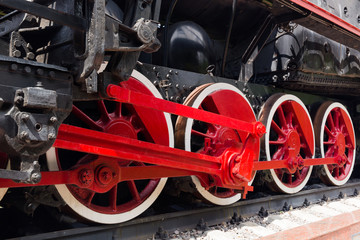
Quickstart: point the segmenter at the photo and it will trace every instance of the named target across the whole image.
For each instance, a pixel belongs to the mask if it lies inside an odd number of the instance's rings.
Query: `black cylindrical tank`
[[[219,39],[224,38],[228,28],[231,17],[233,0],[178,0],[174,8],[171,20],[173,22],[188,20],[193,21],[197,23],[207,30],[207,32],[211,34],[211,36]],[[257,30],[259,25],[263,22],[268,13],[264,4],[257,0],[237,0],[235,17],[234,21],[232,39],[241,38],[245,38],[250,33]],[[164,20],[170,8],[170,4],[173,0],[162,0],[161,18]]]
[[[172,68],[180,69],[190,71],[202,73],[206,73],[206,70],[209,65],[215,65],[215,55],[214,51],[213,42],[203,28],[197,24],[193,22],[189,21],[175,23],[169,28],[168,37],[168,52],[167,50],[168,58],[168,66]]]

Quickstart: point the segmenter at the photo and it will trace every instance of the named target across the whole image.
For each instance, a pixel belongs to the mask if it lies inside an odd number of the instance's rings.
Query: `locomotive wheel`
[[[167,178],[160,179],[138,180],[134,181],[120,182],[108,192],[102,194],[93,192],[87,189],[82,189],[76,186],[66,185],[56,185],[57,190],[69,208],[82,218],[95,222],[110,224],[123,222],[131,219],[137,216],[146,210],[157,198],[165,185]],[[73,111],[68,120],[72,124],[112,134],[173,147],[174,143],[173,130],[169,114],[121,103],[104,101],[99,100],[96,104],[82,103],[78,103],[78,108],[74,106]],[[99,156],[51,148],[47,153],[47,157],[48,165],[50,170],[66,170],[77,164],[86,163],[90,162],[99,158]],[[132,77],[127,81],[121,83],[122,86],[132,90],[155,96],[161,98],[160,94],[147,78],[137,71],[133,71]],[[145,165],[140,162],[122,160],[117,162],[122,167]]]
[[[267,132],[262,138],[262,146],[266,153],[266,157],[267,161],[288,159],[292,160],[310,158],[314,157],[315,144],[313,127],[310,116],[305,106],[300,99],[292,95],[284,94],[275,94],[267,100],[260,114],[260,121],[266,126]],[[266,178],[269,188],[274,191],[286,193],[295,193],[301,190],[306,184],[311,174],[312,166],[300,168],[299,166],[293,173],[286,169],[273,169],[265,171]]]
[[[314,120],[314,124],[316,143],[320,150],[322,157],[333,157],[338,155],[341,156],[342,163],[338,165],[325,165],[319,166],[319,171],[317,171],[321,180],[326,184],[331,185],[342,185],[346,183],[350,177],[355,163],[355,134],[350,115],[344,106],[341,103],[325,102],[320,107],[317,112]]]
[[[9,163],[7,154],[3,153],[0,152],[0,169],[10,169],[10,165]],[[0,202],[5,195],[8,189],[9,188],[0,188]]]
[[[241,152],[243,144],[248,136],[248,134],[225,127],[214,124],[206,123],[186,118],[180,116],[177,120],[175,127],[175,136],[176,146],[185,150],[215,156],[220,156],[229,145],[234,144],[239,145],[239,152]],[[187,98],[184,103],[185,105],[245,121],[252,122],[256,121],[255,115],[249,103],[246,98],[238,89],[231,85],[223,83],[218,83],[214,84],[207,84],[199,87],[192,92]],[[191,177],[194,184],[198,192],[206,201],[219,205],[226,205],[234,203],[240,199],[241,194],[235,192],[235,190],[218,187],[213,184],[213,177],[209,175],[207,178],[209,179],[206,188],[202,185],[200,180],[195,176]],[[260,144],[257,142],[257,148],[260,149]]]

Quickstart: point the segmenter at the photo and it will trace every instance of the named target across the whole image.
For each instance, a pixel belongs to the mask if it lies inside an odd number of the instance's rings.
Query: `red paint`
[[[314,136],[311,121],[305,109],[300,104],[295,101],[291,101],[289,100],[282,103],[277,109],[272,121],[270,132],[272,137],[269,142],[270,146],[270,153],[273,161],[284,160],[286,163],[284,168],[275,170],[276,175],[281,182],[288,187],[295,187],[302,183],[306,177],[309,170],[309,168],[304,165],[304,159],[312,158],[314,151]]]
[[[306,0],[288,0],[310,11],[315,14],[320,16],[332,23],[337,25],[358,36],[360,36],[360,29],[356,27],[337,16],[314,4]]]
[[[324,147],[325,157],[334,157],[338,160],[335,165],[329,165],[327,166],[331,174],[336,180],[341,181],[347,177],[351,170],[352,163],[355,152],[355,140],[351,120],[348,115],[343,109],[339,108],[333,108],[330,112],[326,120],[324,132],[325,139],[324,140]]]
[[[121,101],[126,101],[137,106],[126,105],[119,102],[113,113],[106,112],[103,101],[99,101],[98,105],[101,112],[100,119],[95,121],[75,107],[74,112],[82,121],[94,130],[62,124],[54,147],[79,152],[85,152],[89,156],[97,156],[90,163],[87,158],[79,159],[78,163],[68,170],[55,172],[42,172],[42,179],[39,184],[32,185],[14,182],[10,180],[0,180],[0,187],[14,187],[62,184],[68,184],[70,189],[85,204],[97,193],[109,192],[113,202],[107,207],[92,207],[104,213],[127,211],[134,207],[151,192],[152,186],[156,184],[156,180],[149,180],[164,177],[170,177],[196,175],[207,187],[214,186],[241,190],[245,193],[252,189],[248,185],[252,172],[256,170],[277,169],[290,172],[296,169],[306,170],[306,166],[328,164],[342,164],[342,159],[335,155],[321,159],[310,159],[314,150],[306,115],[296,103],[290,101],[283,103],[277,113],[281,115],[279,125],[272,125],[272,131],[281,131],[280,137],[271,143],[287,149],[286,157],[274,156],[274,161],[264,162],[258,162],[259,146],[259,138],[264,132],[264,126],[251,117],[247,119],[241,118],[244,114],[240,108],[228,109],[223,107],[228,102],[224,94],[210,96],[212,102],[216,99],[215,104],[206,103],[210,111],[205,111],[162,100],[148,95],[119,87],[111,86],[108,90]],[[156,114],[162,114],[161,110],[195,118],[209,123],[206,143],[199,153],[189,152],[178,149],[167,147],[166,136],[159,137],[155,136],[157,128],[146,124]],[[115,205],[118,182],[127,181],[131,193],[134,198],[131,205],[119,207]],[[134,180],[148,179],[150,188],[140,194],[133,185]],[[137,133],[142,127],[151,129],[147,133],[154,138],[149,142],[137,140]],[[129,118],[122,115],[120,109],[124,106],[128,107]],[[348,129],[349,119],[343,118],[342,129]],[[345,142],[354,143],[356,140],[345,137]],[[208,175],[212,176],[215,181],[210,183],[207,179]],[[300,156],[300,148],[304,149],[306,156]],[[343,137],[338,137],[337,141],[342,142]],[[67,159],[63,159],[61,163],[66,163]],[[129,165],[130,161],[136,164]],[[150,166],[145,164],[155,164]]]
[[[133,91],[114,85],[108,85],[107,92],[109,96],[113,97],[115,101],[134,104],[134,105],[152,109],[173,114],[195,119],[208,123],[217,124],[244,132],[259,135],[263,132],[263,128],[259,127],[259,123],[255,121],[251,122],[240,120],[214,113],[197,109],[180,104],[153,97],[148,95]],[[226,104],[228,104],[230,98],[226,98]]]

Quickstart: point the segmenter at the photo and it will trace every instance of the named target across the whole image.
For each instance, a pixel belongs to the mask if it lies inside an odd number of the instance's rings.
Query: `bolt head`
[[[19,135],[20,139],[23,140],[27,140],[28,138],[28,133],[24,131],[22,131]]]
[[[25,123],[28,119],[29,121],[30,115],[29,114],[25,113],[21,115],[21,121],[22,119]]]
[[[15,50],[14,52],[13,50],[13,56],[18,58],[21,57],[21,52],[19,50]]]
[[[23,44],[22,43],[21,41],[17,39],[17,40],[14,41],[14,45],[17,47],[19,47]]]
[[[41,174],[36,172],[34,173],[32,173],[31,176],[31,183],[36,183],[40,182],[41,178]]]
[[[22,96],[18,96],[15,98],[15,102],[17,105],[21,105],[23,103],[24,99]]]
[[[112,182],[113,178],[113,174],[112,170],[108,167],[101,167],[97,172],[97,180],[100,184],[105,185],[110,184]]]
[[[57,122],[57,118],[54,116],[53,115],[50,119],[51,124],[52,123],[56,123]]]
[[[35,57],[34,53],[30,52],[27,53],[27,58],[31,60],[33,60]]]
[[[92,171],[88,169],[82,169],[79,173],[78,175],[80,183],[84,186],[90,186],[92,184],[94,176]]]
[[[55,139],[56,137],[57,136],[53,133],[49,133],[48,135],[48,139],[51,140]]]

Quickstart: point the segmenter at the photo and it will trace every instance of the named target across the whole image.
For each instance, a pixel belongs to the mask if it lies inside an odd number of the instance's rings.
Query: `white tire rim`
[[[301,106],[305,111],[311,124],[313,138],[315,139],[314,136],[314,131],[310,116],[306,108],[306,107],[301,100],[297,97],[293,95],[287,94],[284,95],[278,98],[271,108],[268,117],[266,121],[266,127],[267,131],[265,134],[265,149],[267,161],[271,161],[272,159],[269,147],[270,135],[271,123],[277,109],[283,102],[288,101],[294,101],[301,105]],[[302,183],[297,186],[293,187],[288,187],[278,178],[276,173],[274,169],[270,169],[269,171],[273,180],[279,189],[285,193],[291,194],[299,192],[306,184],[310,178],[313,167],[314,166],[310,166],[307,174],[305,178]],[[314,143],[313,149],[315,150],[315,144],[315,140]],[[315,151],[314,152],[312,157],[313,159],[315,155]]]
[[[199,194],[208,201],[214,204],[219,205],[229,205],[234,203],[241,199],[241,194],[239,193],[227,198],[222,198],[215,196],[203,187],[199,179],[195,176],[191,176],[192,181],[194,184]],[[217,91],[222,90],[230,90],[235,92],[242,96],[246,101],[250,107],[252,109],[252,108],[246,97],[240,90],[233,86],[225,83],[216,83],[211,85],[210,85],[201,91],[199,95],[196,98],[191,107],[195,108],[199,108],[200,105],[207,96]],[[186,120],[185,133],[184,141],[185,145],[185,150],[191,152],[191,132],[194,120],[190,118]],[[254,180],[255,174],[252,179],[249,183],[250,186]],[[255,120],[256,119],[254,111],[252,110]]]
[[[99,223],[108,224],[112,224],[119,223],[127,221],[136,217],[142,213],[151,206],[160,194],[165,185],[167,178],[161,178],[158,184],[152,193],[148,197],[145,201],[143,201],[140,205],[129,211],[123,213],[115,214],[106,214],[100,213],[89,208],[85,206],[75,198],[66,185],[62,184],[60,185],[55,185],[57,190],[64,201],[73,211],[82,217],[91,221]],[[143,75],[139,71],[134,70],[131,76],[138,80],[142,83],[151,91],[154,96],[158,98],[162,98],[161,94],[158,91],[150,81]],[[47,163],[50,171],[55,171],[59,170],[59,166],[57,165],[57,161],[55,148],[51,148],[46,154],[47,159]],[[174,147],[174,142],[173,128],[172,126],[170,114],[164,113],[167,125],[169,136],[169,147]]]
[[[354,138],[356,142],[354,127],[353,128],[353,124],[350,115],[345,107],[341,104],[337,102],[330,104],[329,106],[326,110],[324,115],[323,116],[321,124],[320,139],[320,144],[321,156],[325,158],[324,143],[324,130],[328,115],[329,115],[331,111],[335,108],[339,108],[343,110],[347,115],[350,119],[352,129],[354,133]],[[351,167],[349,172],[347,176],[342,180],[338,180],[332,176],[332,175],[328,167],[328,165],[323,165],[326,175],[329,181],[334,185],[339,186],[345,184],[349,179],[353,170],[353,168],[355,164],[355,158],[356,152],[354,149]]]

